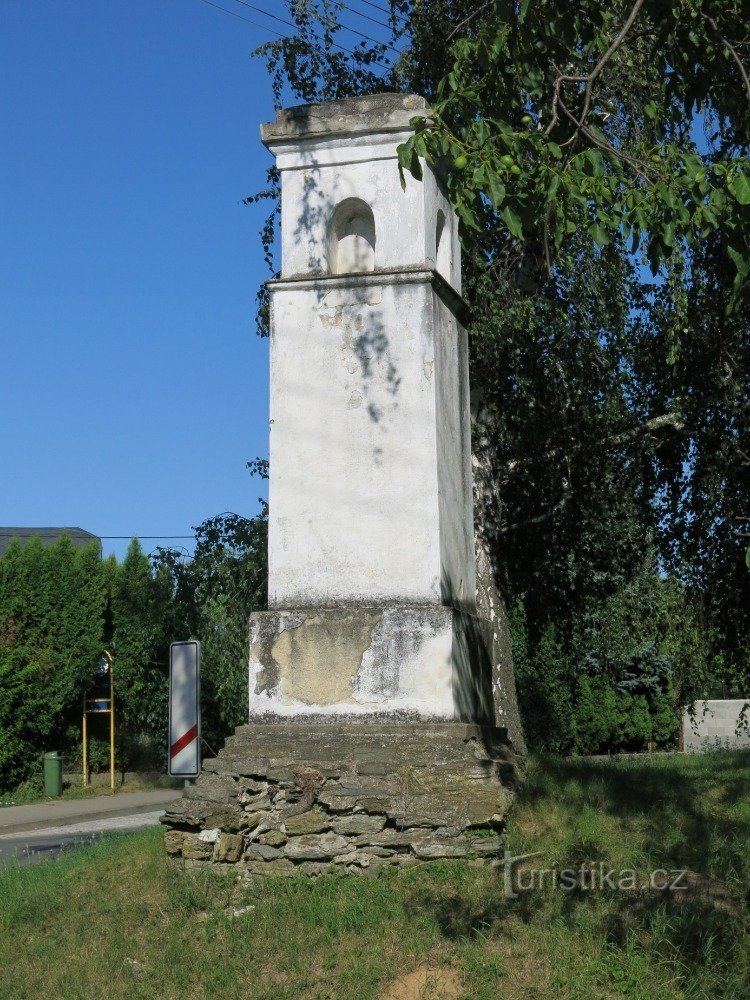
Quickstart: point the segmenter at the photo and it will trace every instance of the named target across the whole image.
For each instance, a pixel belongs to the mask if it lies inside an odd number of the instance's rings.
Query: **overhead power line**
[[[360,2],[372,8],[388,15],[388,17],[404,23],[408,23],[408,19],[403,15],[392,12],[391,10],[369,0],[360,0]]]
[[[262,14],[280,23],[293,28],[297,31],[297,25],[290,21],[255,5],[244,0],[235,0],[235,2],[254,11]]]
[[[201,0],[203,3],[261,29],[261,30],[268,31],[280,38],[285,38],[283,34],[269,27],[244,16],[236,12],[221,6],[211,0]]]
[[[388,30],[392,30],[392,25],[389,24],[371,16],[355,8],[345,4],[346,11],[351,14],[359,17]]]
[[[145,535],[133,534],[131,535],[123,535],[107,536],[101,535],[96,537],[105,540],[128,540],[134,538],[146,540],[178,540],[193,539],[197,537],[195,534],[181,535]]]
[[[282,33],[266,25],[264,25],[233,10],[224,7],[210,0],[200,0],[204,3],[236,18],[275,35],[279,38],[288,40],[289,36]],[[329,46],[356,57],[362,54],[333,41]],[[371,62],[388,70],[392,69],[391,65],[374,58]],[[272,15],[268,15],[297,30],[297,26],[283,20]],[[323,43],[325,40],[314,34],[317,41]],[[241,4],[244,0],[235,0]],[[398,53],[397,49],[393,50]]]
[[[256,12],[264,15],[284,25],[293,28],[296,32],[300,27],[295,23],[270,12],[245,0],[235,0],[235,2]],[[375,44],[384,46],[391,49],[395,52],[400,54],[398,49],[387,43],[374,38],[356,29],[350,27],[342,22],[339,22],[340,29],[347,31]]]

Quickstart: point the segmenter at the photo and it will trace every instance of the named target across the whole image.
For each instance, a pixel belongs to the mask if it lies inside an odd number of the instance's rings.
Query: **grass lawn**
[[[750,998],[750,752],[725,752],[698,757],[669,757],[613,763],[543,759],[531,761],[525,787],[509,819],[507,841],[512,854],[540,852],[524,864],[542,869],[567,869],[608,870],[636,870],[639,887],[654,869],[688,869],[685,891],[668,893],[647,889],[554,888],[551,874],[514,899],[505,899],[502,871],[473,868],[461,862],[435,863],[372,878],[351,876],[242,882],[230,877],[193,876],[167,868],[160,830],[151,829],[77,851],[61,861],[0,872],[0,981],[5,998],[208,998],[406,1000],[449,998],[475,1000],[630,998],[646,1000]],[[253,908],[235,917],[233,911],[249,905]]]

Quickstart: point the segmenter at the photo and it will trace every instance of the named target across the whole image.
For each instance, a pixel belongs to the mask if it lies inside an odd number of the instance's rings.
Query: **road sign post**
[[[90,783],[88,753],[88,714],[109,714],[110,772],[110,787],[113,794],[115,787],[115,726],[114,703],[113,655],[105,648],[94,686],[94,697],[84,697],[83,706],[82,731],[83,751],[83,784],[87,787]]]
[[[196,641],[173,642],[170,647],[168,772],[170,776],[188,779],[199,777],[201,768],[200,741],[201,718],[200,713],[200,643]]]

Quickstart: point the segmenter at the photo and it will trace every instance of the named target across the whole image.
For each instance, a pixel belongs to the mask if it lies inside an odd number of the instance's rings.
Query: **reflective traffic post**
[[[170,645],[168,774],[172,777],[191,779],[199,777],[201,767],[200,744],[200,642],[192,641],[175,642]]]

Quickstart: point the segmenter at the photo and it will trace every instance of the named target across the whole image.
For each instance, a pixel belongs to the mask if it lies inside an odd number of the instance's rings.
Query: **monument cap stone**
[[[332,276],[345,273],[423,268],[437,271],[459,296],[461,285],[458,226],[437,174],[426,164],[422,183],[406,177],[406,189],[401,186],[397,161],[397,146],[413,134],[411,119],[431,113],[425,99],[412,95],[382,94],[279,110],[276,121],[261,126],[261,137],[275,158],[281,177],[281,278]],[[349,267],[336,251],[339,240],[358,236],[370,244],[367,266]]]
[[[429,114],[430,109],[425,99],[416,95],[396,93],[384,93],[348,99],[278,109],[275,122],[262,124],[260,128],[262,141],[268,146],[287,140],[310,136],[339,134],[348,135],[359,133],[370,135],[385,131],[404,131],[410,128],[410,120],[416,116]]]

